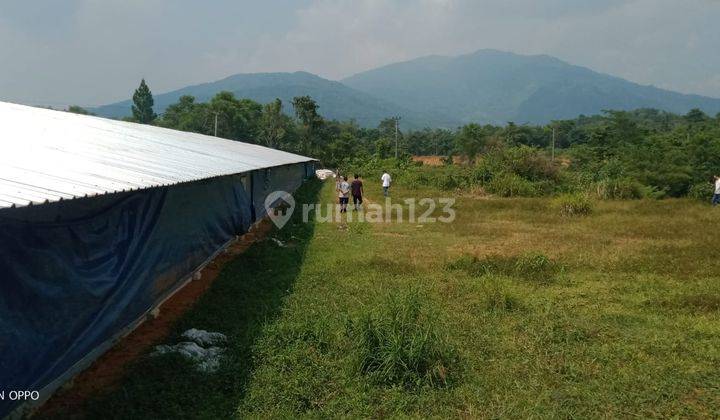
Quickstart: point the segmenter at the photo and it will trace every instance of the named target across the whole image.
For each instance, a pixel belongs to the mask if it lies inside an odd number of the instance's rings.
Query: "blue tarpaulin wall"
[[[307,176],[308,171],[307,167],[311,167],[312,163],[306,163],[297,165],[285,166],[254,171],[252,175],[252,191],[255,215],[259,218],[264,217],[266,213],[265,206],[265,197],[275,191],[284,191],[293,193]]]
[[[133,192],[73,200],[40,206],[10,209],[0,212],[0,390],[40,390],[56,382],[100,347],[106,345],[178,287],[194,271],[236,235],[244,233],[255,219],[265,216],[264,201],[267,194],[277,190],[292,192],[300,185],[308,172],[308,164],[301,163],[251,172],[250,177],[237,175]],[[5,417],[18,403],[0,400],[0,418]]]

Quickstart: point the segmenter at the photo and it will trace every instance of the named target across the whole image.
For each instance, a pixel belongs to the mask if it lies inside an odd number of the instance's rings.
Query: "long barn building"
[[[118,339],[139,324],[146,314],[184,285],[194,273],[259,218],[266,216],[265,198],[274,191],[292,192],[314,173],[314,159],[259,146],[192,133],[0,102],[0,391],[6,391],[0,402],[0,418],[16,412],[23,401],[10,401],[10,390],[38,390],[42,399],[98,357]]]

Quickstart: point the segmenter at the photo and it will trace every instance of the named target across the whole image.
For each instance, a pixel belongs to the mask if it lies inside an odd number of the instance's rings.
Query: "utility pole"
[[[551,155],[551,159],[553,163],[555,160],[555,154],[556,134],[556,128],[557,127],[553,126],[552,133],[552,140]]]
[[[218,123],[218,114],[219,113],[215,112],[214,127],[214,136],[217,137]]]
[[[398,127],[399,121],[401,118],[400,116],[396,116],[395,118],[394,116],[395,124],[395,159],[398,159],[399,155],[398,154],[398,142],[399,144],[398,137],[399,130]]]

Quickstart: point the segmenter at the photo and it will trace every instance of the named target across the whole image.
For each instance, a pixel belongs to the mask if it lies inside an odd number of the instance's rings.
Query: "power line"
[[[398,130],[399,121],[401,118],[400,116],[396,116],[393,118],[395,122],[395,157],[397,160],[399,156],[398,151],[398,142],[399,144],[398,138],[399,128]]]

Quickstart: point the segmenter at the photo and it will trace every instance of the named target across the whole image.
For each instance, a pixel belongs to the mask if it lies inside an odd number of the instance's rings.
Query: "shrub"
[[[426,174],[423,167],[410,167],[397,176],[396,177],[398,182],[405,186],[409,188],[415,189],[424,186],[428,185]]]
[[[395,177],[397,182],[409,188],[428,187],[433,187],[442,190],[451,190],[468,187],[472,185],[470,179],[471,169],[465,167],[453,166],[436,167],[430,166],[411,166],[399,171]]]
[[[558,179],[559,169],[551,159],[543,152],[539,149],[524,145],[522,146],[508,148],[504,150],[502,158],[506,167],[510,168],[512,172],[520,176],[534,181],[541,180],[553,180]]]
[[[447,191],[459,188],[462,184],[462,177],[452,173],[448,172],[441,172],[430,178],[432,185],[441,190]]]
[[[493,174],[497,171],[493,167],[491,162],[488,161],[488,159],[482,158],[471,169],[468,178],[469,182],[473,185],[483,185],[488,183],[493,179]]]
[[[426,302],[422,300],[416,290],[400,296],[392,295],[380,312],[367,312],[348,325],[348,333],[352,340],[357,363],[358,370],[378,383],[385,385],[397,385],[406,387],[429,386],[439,387],[448,385],[457,363],[456,351],[442,334],[436,317],[425,309]]]
[[[554,194],[558,188],[558,184],[556,182],[548,180],[544,180],[540,181],[532,183],[536,196],[546,196]]]
[[[627,199],[659,198],[659,194],[651,187],[646,186],[636,180],[629,178],[622,178],[618,179],[605,179],[595,183],[594,187],[594,191],[597,197],[601,199],[616,199],[620,200]]]
[[[493,194],[503,197],[530,197],[538,195],[535,185],[531,182],[517,175],[509,173],[503,173],[494,177],[486,186],[487,191]]]
[[[556,198],[553,202],[554,206],[559,209],[562,216],[576,216],[589,215],[593,209],[593,203],[587,194],[581,193],[575,193],[573,194],[564,194]]]
[[[702,183],[695,184],[691,187],[688,193],[688,197],[698,200],[706,201],[710,201],[711,198],[714,192],[714,188],[712,184],[706,182]]]

